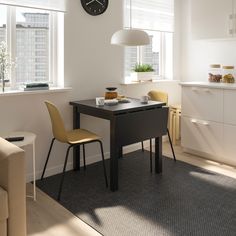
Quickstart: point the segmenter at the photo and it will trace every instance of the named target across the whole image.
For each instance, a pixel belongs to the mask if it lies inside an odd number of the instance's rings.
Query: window
[[[138,0],[132,0],[132,8],[130,9],[130,0],[125,0],[124,11],[124,17],[125,27],[129,28],[131,24],[131,27],[143,30],[147,32],[150,38],[150,45],[135,47],[125,47],[125,77],[128,78],[133,69],[136,64],[151,64],[155,70],[154,74],[156,79],[160,78],[163,79],[173,79],[173,36],[174,14],[174,0],[150,0],[146,1]],[[130,12],[131,10],[131,19],[131,23],[130,21]]]
[[[160,44],[161,34],[162,33],[153,31],[154,32],[148,31],[148,33],[150,37],[150,45],[143,46],[137,47],[126,47],[125,50],[125,75],[129,77],[130,73],[137,63],[140,64],[151,64],[155,70],[154,74],[158,76],[158,75],[162,74],[160,72]]]
[[[50,34],[50,19],[52,16],[50,12],[46,11],[23,8],[16,7],[16,41],[15,43],[17,63],[16,72],[15,83],[36,82],[51,82],[49,71],[50,67],[49,63],[50,53],[49,49],[49,45],[54,44],[50,40],[49,36]],[[43,53],[43,56],[39,55]]]
[[[16,88],[26,83],[39,82],[47,82],[54,86],[65,84],[61,80],[64,74],[61,67],[64,63],[64,58],[58,58],[58,55],[64,55],[63,50],[63,30],[64,8],[56,8],[66,0],[52,1],[45,9],[45,1],[39,0],[31,1],[24,1],[12,0],[10,1],[0,0],[0,42],[5,41],[7,44],[8,50],[12,60],[15,61],[15,66],[11,68],[10,79],[11,87]],[[60,75],[58,71],[60,67]],[[60,81],[57,78],[60,77]]]
[[[6,15],[6,6],[4,6],[0,5],[0,42],[5,41],[6,41],[6,18],[7,20]]]

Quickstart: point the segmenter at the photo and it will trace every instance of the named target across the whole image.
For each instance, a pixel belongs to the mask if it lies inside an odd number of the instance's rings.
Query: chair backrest
[[[48,111],[50,115],[52,127],[53,134],[54,138],[55,138],[59,141],[63,142],[67,142],[67,138],[66,131],[64,125],[64,123],[60,114],[56,106],[50,102],[49,101],[45,101],[45,103],[47,107]]]
[[[164,102],[167,106],[168,104],[168,93],[161,91],[155,90],[153,90],[149,92],[148,95],[151,99],[151,100],[156,101]]]

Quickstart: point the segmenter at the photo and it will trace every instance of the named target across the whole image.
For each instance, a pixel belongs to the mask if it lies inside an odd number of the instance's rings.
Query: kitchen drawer
[[[193,117],[199,119],[214,121],[219,122],[223,122],[223,89],[214,89],[208,88],[196,87],[192,86],[194,87],[183,87],[182,90],[182,114],[186,116]]]
[[[181,139],[182,137],[181,143],[183,147],[213,155],[220,156],[224,155],[223,154],[223,124],[215,122],[203,120],[198,119],[184,116],[182,116],[181,121]]]
[[[230,125],[224,125],[224,128],[223,133],[224,131],[223,138],[224,157],[223,162],[224,162],[231,165],[236,166],[236,130],[236,126]]]
[[[236,125],[236,105],[235,107],[234,103],[236,100],[236,90],[224,90],[224,123],[229,124],[231,124]]]

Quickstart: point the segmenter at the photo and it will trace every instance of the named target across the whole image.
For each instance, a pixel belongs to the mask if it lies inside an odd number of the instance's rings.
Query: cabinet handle
[[[197,124],[197,120],[195,119],[191,119],[191,122],[195,124]]]
[[[234,19],[233,14],[231,14],[229,15],[228,24],[228,34],[231,36],[233,36],[234,26]]]
[[[206,121],[199,121],[195,119],[191,119],[191,123],[196,124],[207,126],[210,124]]]
[[[208,93],[210,93],[210,90],[208,89],[203,90]]]
[[[197,91],[199,90],[197,88],[193,87],[192,86],[192,91],[198,92]]]
[[[208,122],[203,122],[202,124],[206,126],[210,125],[209,124]]]

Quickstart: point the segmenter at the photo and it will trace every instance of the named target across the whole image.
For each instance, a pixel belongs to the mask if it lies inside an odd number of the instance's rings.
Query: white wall
[[[151,90],[159,90],[167,92],[169,96],[169,104],[175,104],[180,103],[180,100],[181,88],[179,85],[179,81],[159,81],[161,82],[143,84],[124,85],[120,88],[121,94],[123,94],[130,97],[140,98],[141,96],[145,95]]]
[[[53,93],[20,95],[0,96],[0,134],[4,134],[13,131],[26,131],[35,133],[37,135],[36,144],[36,169],[38,173],[41,170],[45,161],[47,153],[52,136],[51,129],[48,112],[44,103],[45,100],[49,100],[58,105],[61,111],[64,115],[63,116],[67,122],[66,126],[69,127],[72,120],[71,109],[68,105],[69,97],[69,92],[63,92],[61,93]],[[54,151],[52,154],[53,164],[50,163],[52,173],[58,172],[58,168],[61,169],[61,163],[63,163],[63,156],[60,154],[65,151],[65,146],[56,144]],[[30,146],[26,148],[27,170],[27,179],[31,179],[32,167],[32,147]]]
[[[182,65],[182,73],[181,80],[186,81],[208,81],[208,69],[210,64],[235,65],[236,67],[236,40],[193,40],[191,34],[191,0],[182,0],[182,21],[181,25],[182,33],[182,59],[181,57]]]
[[[18,130],[31,131],[37,134],[36,151],[36,168],[38,177],[39,177],[43,167],[48,149],[50,140],[52,136],[49,118],[46,108],[43,102],[45,100],[49,100],[56,104],[60,109],[66,124],[66,128],[72,128],[72,108],[68,105],[69,101],[91,98],[103,95],[107,86],[117,86],[120,92],[129,96],[138,97],[155,88],[169,92],[171,104],[180,102],[180,88],[177,82],[161,82],[154,84],[141,85],[121,86],[120,84],[123,80],[123,48],[110,45],[111,34],[122,27],[122,0],[110,0],[108,9],[105,13],[99,16],[90,16],[83,10],[80,1],[76,0],[70,0],[68,3],[68,10],[65,16],[65,86],[71,86],[73,91],[69,92],[46,94],[39,94],[15,96],[0,96],[0,106],[1,110],[0,121],[0,134],[4,132]],[[106,156],[109,157],[109,122],[101,119],[86,116],[82,116],[82,127],[87,128],[99,134],[103,138]],[[51,157],[49,164],[49,174],[61,172],[65,154],[66,146],[57,143]],[[87,147],[87,163],[100,159],[99,148],[92,144]],[[30,177],[32,170],[30,156],[30,150],[27,149],[27,173]],[[175,66],[177,72],[175,78],[177,80],[180,73],[179,66]],[[179,62],[180,53],[178,48],[175,56]],[[69,162],[69,168],[71,168],[71,156]],[[179,45],[180,39],[177,44]]]

